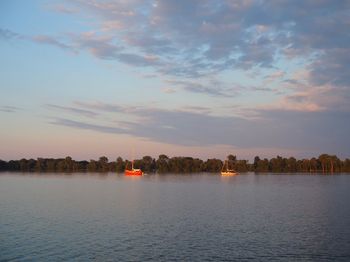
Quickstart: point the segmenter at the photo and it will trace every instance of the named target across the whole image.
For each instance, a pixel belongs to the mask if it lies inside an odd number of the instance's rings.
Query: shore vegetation
[[[350,173],[350,159],[341,160],[336,155],[322,154],[317,157],[313,157],[309,159],[297,159],[293,157],[286,158],[279,156],[269,159],[256,156],[251,164],[248,160],[239,160],[235,155],[229,154],[227,158],[230,167],[240,173],[249,172],[265,173],[263,172],[286,173]],[[131,166],[131,161],[118,157],[113,161],[109,161],[108,157],[102,156],[97,160],[81,161],[74,160],[69,156],[57,159],[51,158],[25,159],[5,161],[0,159],[0,171],[42,172],[111,172],[122,173],[127,168]],[[144,173],[151,174],[182,173],[180,174],[207,172],[208,173],[220,173],[224,162],[220,159],[214,158],[203,160],[198,158],[178,156],[174,157],[169,157],[163,153],[156,159],[150,156],[145,156],[140,159],[133,160],[135,168],[140,168]]]

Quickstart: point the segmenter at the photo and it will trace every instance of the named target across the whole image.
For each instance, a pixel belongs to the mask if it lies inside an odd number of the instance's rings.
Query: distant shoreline
[[[250,172],[261,173],[333,173],[350,173],[350,158],[342,160],[335,155],[322,154],[316,158],[304,159],[298,160],[292,156],[287,158],[279,156],[269,159],[266,158],[262,159],[257,155],[252,164],[247,160],[239,160],[233,154],[226,156],[230,167],[240,173]],[[131,168],[131,160],[124,160],[118,156],[115,161],[109,161],[107,157],[103,156],[98,160],[82,161],[77,161],[68,156],[64,158],[50,158],[24,159],[6,161],[0,160],[0,171],[33,172],[59,172],[72,173],[97,172],[104,173],[108,172],[123,173],[125,169]],[[134,160],[134,167],[142,169],[142,171],[148,174],[166,174],[170,173],[175,174],[206,173],[219,173],[224,165],[222,159],[211,158],[204,161],[198,158],[188,157],[169,157],[162,154],[156,159],[149,156],[144,156],[143,158]]]
[[[94,174],[104,176],[102,175],[107,175],[112,174],[124,176],[124,172],[117,172],[109,171],[105,172],[99,171],[69,171],[71,172],[65,171],[26,171],[4,170],[0,170],[0,176],[5,173],[12,174],[10,173],[17,174],[31,174],[54,175],[87,175]],[[266,175],[303,175],[307,176],[318,175],[326,176],[331,175],[350,175],[350,172],[332,172],[334,173],[326,172],[325,173],[319,172],[262,172],[246,171],[248,172],[240,172],[235,176],[255,175],[263,176]],[[144,173],[143,176],[161,176],[182,175],[186,176],[195,175],[200,175],[221,176],[220,172],[206,172],[202,171],[200,172],[176,173],[169,172],[165,173],[156,173],[158,172],[150,173]],[[230,177],[229,175],[224,177]]]

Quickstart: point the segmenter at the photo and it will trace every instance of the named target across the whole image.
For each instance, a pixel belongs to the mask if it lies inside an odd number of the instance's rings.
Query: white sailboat
[[[221,175],[224,176],[231,176],[239,174],[234,170],[232,169],[229,169],[228,162],[228,160],[225,160],[224,164],[221,171]]]

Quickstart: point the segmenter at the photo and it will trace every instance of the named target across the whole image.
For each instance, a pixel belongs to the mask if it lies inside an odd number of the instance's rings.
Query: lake
[[[350,261],[350,175],[315,175],[288,174],[280,175],[268,174],[260,175],[248,174],[231,177],[206,174],[182,175],[151,175],[140,177],[126,177],[114,174],[72,174],[0,173],[0,261],[87,261],[91,260],[102,261],[246,261]]]

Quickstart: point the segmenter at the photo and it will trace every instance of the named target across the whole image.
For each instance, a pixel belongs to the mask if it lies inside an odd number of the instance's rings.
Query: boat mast
[[[225,169],[225,166],[227,171],[228,169],[228,162],[229,161],[225,160],[221,170],[222,171],[226,170]]]

